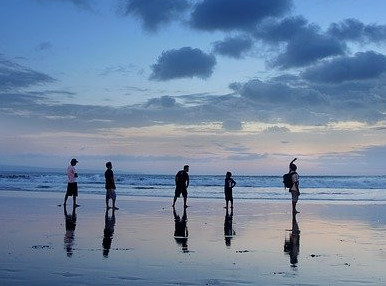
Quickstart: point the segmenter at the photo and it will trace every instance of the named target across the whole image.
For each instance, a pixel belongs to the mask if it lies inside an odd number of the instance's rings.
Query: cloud
[[[274,81],[270,82],[265,82],[255,79],[256,80],[251,80],[242,85],[238,91],[240,95],[250,99],[260,105],[281,107],[285,109],[294,108],[298,106],[310,105],[314,106],[323,103],[323,98],[320,93],[314,90],[291,87],[287,82],[278,82]]]
[[[273,66],[279,67],[285,69],[296,67],[302,67],[310,65],[320,60],[328,57],[341,55],[345,53],[346,46],[338,41],[332,38],[327,37],[323,35],[313,34],[303,34],[293,39],[288,43],[284,53],[280,54],[273,62]]]
[[[264,130],[265,133],[285,133],[290,131],[287,127],[273,126],[271,127],[269,127]]]
[[[288,17],[278,21],[274,19],[270,19],[263,22],[257,27],[253,34],[256,39],[262,40],[266,43],[272,45],[277,50],[282,51],[276,57],[268,61],[271,66],[286,69],[302,67],[308,66],[320,60],[328,57],[341,55],[345,54],[347,48],[344,42],[321,31],[319,26],[310,23],[302,16]],[[277,44],[280,44],[279,49]]]
[[[146,107],[161,108],[170,108],[175,106],[176,104],[176,99],[170,96],[163,96],[159,98],[153,98],[149,100],[148,101]]]
[[[190,47],[184,47],[178,50],[174,49],[163,52],[161,56],[158,58],[157,63],[151,66],[153,72],[149,79],[162,81],[179,78],[189,78],[196,77],[204,79],[210,77],[213,72],[213,69],[216,63],[216,58],[212,55],[207,54],[198,49],[194,49]]]
[[[40,51],[48,50],[52,48],[52,44],[49,42],[41,42],[35,49],[35,50]]]
[[[75,5],[76,6],[81,9],[88,10],[92,11],[92,1],[90,0],[62,0],[60,1],[69,2]]]
[[[280,42],[286,42],[290,41],[293,37],[297,37],[304,33],[316,33],[319,28],[314,25],[310,25],[304,17],[300,16],[294,17],[287,17],[278,22],[276,19],[269,19],[264,21],[259,25],[256,28],[253,34],[257,39],[261,39],[270,43],[276,44]]]
[[[130,14],[135,16],[142,20],[143,26],[146,30],[153,32],[157,31],[161,25],[167,24],[180,18],[180,15],[190,7],[189,1],[183,0],[145,0],[147,1],[139,0],[128,0],[123,2],[123,7],[121,7],[121,11],[125,16]]]
[[[288,0],[277,0],[273,1],[267,0],[258,1],[254,0],[204,0],[196,5],[191,15],[191,26],[197,29],[211,31],[219,30],[220,31],[245,30],[250,30],[254,29],[256,25],[264,19],[270,17],[276,17],[281,16],[288,12],[292,6],[292,1]]]
[[[85,10],[93,11],[93,7],[94,3],[92,3],[96,0],[36,0],[39,2],[54,2],[54,1],[58,2],[69,3],[76,6],[76,7],[80,9]]]
[[[338,23],[332,23],[329,28],[327,32],[331,36],[341,40],[345,40],[357,42],[374,42],[374,43],[386,41],[386,25],[378,25],[374,24],[370,25],[366,25],[360,21],[356,19],[350,18],[351,19],[346,19]]]
[[[239,120],[233,119],[227,119],[223,122],[222,127],[224,129],[230,131],[234,131],[241,130],[242,128],[242,124]]]
[[[51,77],[43,73],[35,71],[26,67],[24,67],[16,63],[6,60],[5,60],[0,57],[0,90],[5,91],[17,89],[30,87],[35,85],[51,83],[56,80]]]
[[[253,44],[252,40],[248,37],[244,36],[240,36],[236,37],[232,37],[234,38],[228,37],[222,41],[218,41],[214,43],[214,52],[221,55],[230,57],[238,59],[242,57],[242,54],[251,49]]]
[[[386,71],[386,56],[372,51],[366,52],[358,52],[353,57],[345,56],[326,61],[316,66],[308,68],[302,75],[306,80],[323,83],[341,83],[345,81],[362,80],[376,78]]]

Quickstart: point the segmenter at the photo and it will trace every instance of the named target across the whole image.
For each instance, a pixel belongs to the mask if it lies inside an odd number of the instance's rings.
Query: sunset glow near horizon
[[[277,175],[286,171],[291,160],[297,156],[299,173],[313,175],[386,175],[386,23],[384,16],[386,2],[381,0],[290,0],[119,0],[107,1],[85,0],[5,0],[0,2],[1,41],[0,46],[0,165],[63,168],[73,156],[79,160],[78,169],[103,169],[106,161],[112,161],[115,170],[135,173],[172,174],[189,163],[191,174],[224,174],[228,170],[237,175]]]

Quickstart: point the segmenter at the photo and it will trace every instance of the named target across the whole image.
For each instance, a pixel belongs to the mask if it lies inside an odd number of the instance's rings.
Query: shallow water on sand
[[[71,204],[67,206],[67,218],[62,207],[57,207],[62,197],[8,197],[3,195],[0,201],[2,228],[0,258],[1,264],[0,281],[2,285],[154,285],[316,285],[361,285],[366,284],[381,285],[386,283],[385,215],[386,205],[322,204],[299,203],[300,212],[294,220],[290,212],[289,203],[265,202],[236,202],[233,214],[223,209],[223,202],[218,200],[189,200],[190,205],[185,214],[179,200],[174,214],[170,200],[134,198],[118,201],[119,208],[114,215],[109,211],[106,220],[103,197],[91,196],[80,199],[81,206],[72,213]]]

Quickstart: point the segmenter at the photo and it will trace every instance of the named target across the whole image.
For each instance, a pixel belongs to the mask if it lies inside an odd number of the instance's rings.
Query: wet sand
[[[386,285],[386,204],[341,203],[321,202],[317,203],[300,201],[298,207],[301,212],[293,219],[290,202],[258,201],[236,201],[233,213],[227,214],[222,200],[188,199],[190,206],[184,215],[181,199],[177,201],[175,213],[171,207],[172,198],[117,197],[117,205],[120,209],[113,214],[111,210],[106,214],[103,196],[80,195],[78,202],[81,206],[73,212],[71,199],[67,207],[67,214],[59,205],[63,199],[62,194],[48,193],[28,193],[0,191],[1,220],[0,285],[214,285]]]

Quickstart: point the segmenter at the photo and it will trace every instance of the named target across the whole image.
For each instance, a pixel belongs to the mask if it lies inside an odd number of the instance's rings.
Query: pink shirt
[[[72,183],[76,182],[76,176],[75,178],[76,171],[75,166],[69,165],[67,169],[67,171],[68,183]]]

